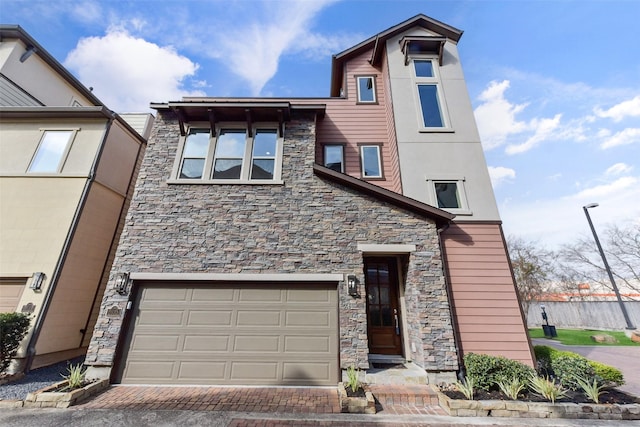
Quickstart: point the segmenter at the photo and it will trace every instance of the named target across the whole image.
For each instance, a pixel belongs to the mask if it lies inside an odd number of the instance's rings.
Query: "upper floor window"
[[[427,180],[429,187],[428,191],[433,205],[456,214],[457,215],[471,215],[472,213],[469,208],[466,196],[465,188],[464,184],[465,180],[463,177],[439,177],[442,179],[436,179],[428,178]]]
[[[380,147],[379,145],[360,145],[361,161],[361,172],[363,178],[383,178],[382,169]]]
[[[339,172],[344,173],[344,147],[341,145],[324,145],[324,166],[335,171]]]
[[[436,69],[436,65],[432,59],[413,59],[414,76],[418,98],[420,116],[422,127],[428,129],[447,127],[446,116],[446,106],[442,95],[442,91]]]
[[[461,208],[460,198],[458,192],[457,183],[453,182],[434,182],[437,202],[439,208],[452,208],[456,209]]]
[[[222,127],[217,131],[216,136],[212,137],[210,129],[191,128],[184,140],[181,157],[177,173],[178,179],[199,180],[210,182],[236,183],[241,182],[273,182],[280,179],[280,174],[282,159],[282,142],[277,130],[268,126],[256,126],[250,136],[246,128],[229,126]]]
[[[45,130],[36,152],[28,168],[28,172],[51,173],[58,173],[62,168],[74,131],[70,130]]]
[[[356,76],[357,83],[357,87],[358,103],[377,103],[376,97],[375,82],[374,76]]]

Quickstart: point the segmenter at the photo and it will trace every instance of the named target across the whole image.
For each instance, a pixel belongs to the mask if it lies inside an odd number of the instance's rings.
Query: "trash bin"
[[[556,327],[553,325],[542,325],[543,330],[544,334],[545,337],[550,338],[557,337]]]

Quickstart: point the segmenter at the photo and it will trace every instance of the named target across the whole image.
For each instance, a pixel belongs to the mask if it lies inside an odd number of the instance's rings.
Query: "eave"
[[[449,224],[456,216],[443,210],[394,192],[342,173],[333,170],[317,164],[313,164],[313,169],[315,174],[332,181],[396,206],[410,211],[433,220],[439,227]]]

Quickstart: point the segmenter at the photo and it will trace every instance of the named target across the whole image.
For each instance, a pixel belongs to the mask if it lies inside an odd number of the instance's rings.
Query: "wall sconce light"
[[[356,297],[359,295],[358,292],[358,280],[356,276],[354,275],[349,275],[347,276],[347,280],[348,294],[351,296]]]
[[[43,284],[46,278],[46,275],[42,272],[34,272],[33,275],[32,281],[29,287],[35,291],[40,291]]]
[[[127,295],[127,289],[129,282],[129,273],[124,272],[126,273],[119,273],[116,278],[116,281],[115,288],[119,295]]]
[[[22,54],[19,60],[22,64],[23,63],[34,53],[37,52],[37,48],[33,46],[29,46],[26,51]]]

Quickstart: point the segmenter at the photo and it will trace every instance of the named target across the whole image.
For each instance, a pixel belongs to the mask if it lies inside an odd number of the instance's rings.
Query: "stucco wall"
[[[283,173],[284,185],[167,185],[179,138],[177,121],[171,113],[161,113],[155,122],[102,305],[101,311],[87,355],[87,363],[96,366],[110,366],[114,361],[114,352],[124,317],[107,317],[106,311],[116,306],[124,313],[128,297],[119,295],[112,289],[118,272],[225,273],[340,273],[356,274],[364,284],[362,253],[357,250],[357,243],[382,244],[415,244],[418,250],[410,255],[405,292],[405,305],[413,310],[406,314],[407,329],[417,351],[409,357],[429,370],[457,370],[457,359],[436,228],[432,221],[317,177],[313,172],[315,144],[315,123],[312,115],[295,113],[285,127]],[[368,366],[365,299],[349,297],[344,284],[340,284],[340,355],[342,368],[354,365],[364,368]]]

